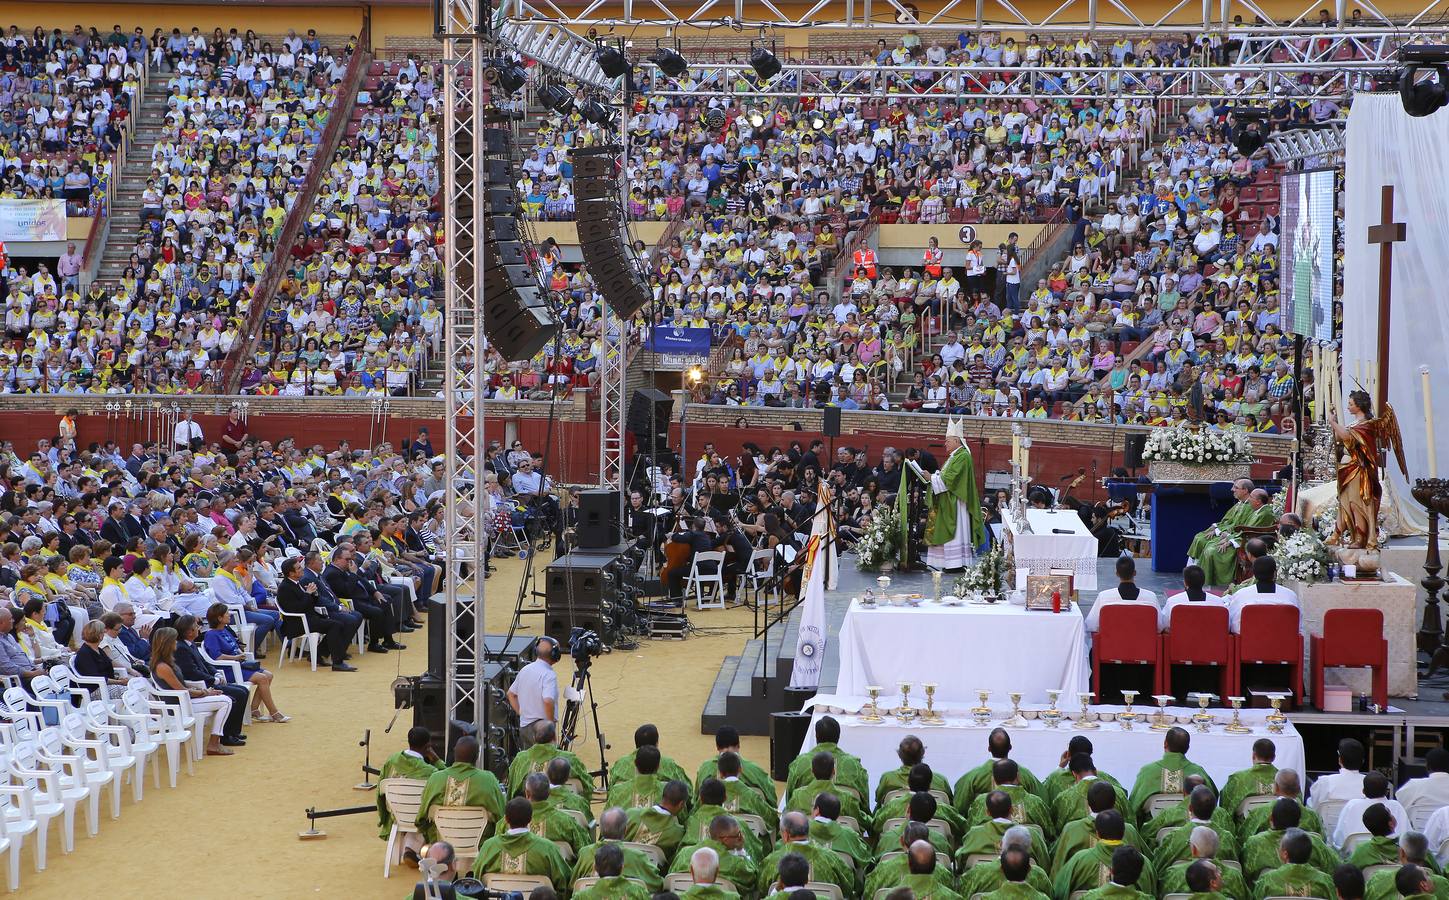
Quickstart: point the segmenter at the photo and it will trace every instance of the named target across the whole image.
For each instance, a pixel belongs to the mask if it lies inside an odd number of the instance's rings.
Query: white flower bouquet
[[[1236,463],[1251,462],[1254,458],[1246,434],[1241,432],[1217,431],[1201,428],[1194,430],[1184,425],[1155,429],[1148,435],[1143,452],[1143,460],[1164,460],[1185,463]]]
[[[1277,564],[1279,578],[1308,584],[1324,579],[1331,556],[1323,541],[1313,529],[1305,528],[1297,531],[1291,536],[1278,542],[1271,553]]]
[[[890,504],[882,504],[873,508],[868,526],[855,545],[857,568],[863,571],[879,571],[884,563],[896,557],[899,534],[896,508]]]
[[[1001,543],[996,543],[973,564],[965,568],[954,584],[953,594],[963,597],[973,592],[988,596],[999,596],[1002,592],[1005,574],[1008,569],[1008,561]]]

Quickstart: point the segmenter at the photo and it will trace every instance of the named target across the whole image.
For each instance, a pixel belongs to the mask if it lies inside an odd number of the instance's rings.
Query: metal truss
[[[1343,154],[1345,149],[1346,122],[1342,120],[1331,120],[1318,127],[1277,132],[1267,137],[1266,146],[1276,163],[1302,163],[1313,165],[1314,160],[1330,160]]]
[[[1194,100],[1199,99],[1265,102],[1278,95],[1304,99],[1340,99],[1359,87],[1369,72],[1382,69],[1384,64],[1350,60],[1335,62],[1212,67],[1148,67],[1129,69],[1114,67],[1029,67],[1007,69],[979,66],[942,67],[924,66],[852,68],[814,63],[785,63],[782,72],[762,87],[751,87],[737,75],[754,72],[748,65],[733,63],[692,67],[699,84],[689,89],[652,89],[649,96],[764,98],[832,97],[851,101],[925,99],[932,97],[945,100],[1121,98]],[[1308,85],[1300,82],[1305,71],[1317,75]]]
[[[625,412],[625,373],[626,351],[625,332],[629,325],[628,321],[615,316],[606,305],[603,320],[604,351],[601,355],[599,367],[600,421],[600,483],[606,488],[618,488],[621,492],[621,503],[627,498],[623,496],[625,472],[624,460],[625,438],[624,424]]]
[[[485,377],[477,366],[483,355],[484,259],[486,194],[482,189],[484,107],[487,101],[484,73],[490,52],[486,26],[487,0],[441,0],[441,29],[445,46],[444,135],[445,248],[447,257],[444,395],[445,399],[445,527],[443,542],[447,571],[445,586],[445,697],[449,748],[456,739],[453,722],[473,722],[483,738],[484,692],[484,575],[487,563],[482,467],[485,456],[484,425]],[[454,625],[461,617],[478,624],[462,636]]]
[[[567,28],[552,23],[516,20],[500,22],[496,32],[500,43],[520,54],[533,59],[556,74],[572,80],[582,85],[608,92],[615,90],[617,80],[605,76],[594,58],[594,44],[574,33]]]

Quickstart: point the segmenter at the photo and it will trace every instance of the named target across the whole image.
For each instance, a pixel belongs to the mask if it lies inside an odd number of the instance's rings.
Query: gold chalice
[[[909,695],[912,683],[903,681],[899,683],[899,687],[901,694],[901,705],[897,709],[895,714],[898,721],[903,724],[908,723],[916,717],[917,711],[909,705]]]
[[[1225,727],[1225,732],[1233,734],[1248,734],[1252,733],[1252,729],[1241,722],[1240,717],[1240,711],[1245,698],[1240,696],[1230,696],[1228,699],[1231,704],[1233,709],[1233,713],[1231,721]]]
[[[970,713],[974,721],[979,725],[985,725],[991,719],[992,711],[988,705],[990,694],[990,690],[978,690],[978,706],[971,709]]]
[[[1048,708],[1039,712],[1038,716],[1047,728],[1058,728],[1063,716],[1057,706],[1062,690],[1058,689],[1048,689],[1046,693],[1049,700]]]
[[[1074,723],[1074,728],[1084,730],[1092,730],[1100,728],[1099,723],[1088,720],[1090,703],[1094,695],[1092,692],[1078,692],[1081,708],[1080,714]]]
[[[1012,710],[1011,714],[1007,719],[1002,722],[1003,726],[1011,728],[1024,728],[1029,727],[1029,722],[1022,714],[1019,707],[1023,694],[1019,691],[1008,692],[1008,697],[1012,704]]]
[[[1123,690],[1124,710],[1116,714],[1116,719],[1123,731],[1131,731],[1134,723],[1140,719],[1141,715],[1133,710],[1133,704],[1138,692],[1134,690]]]
[[[1169,715],[1166,711],[1167,704],[1176,698],[1171,695],[1153,695],[1153,699],[1157,702],[1158,708],[1151,718],[1150,726],[1152,730],[1167,731],[1175,725],[1175,717]]]
[[[1199,733],[1207,733],[1212,725],[1216,724],[1216,719],[1208,710],[1209,703],[1218,698],[1214,694],[1202,692],[1189,695],[1189,699],[1195,699],[1199,707],[1199,711],[1193,714],[1192,721]]]
[[[944,725],[945,721],[941,714],[934,709],[934,695],[938,687],[938,683],[927,682],[922,685],[926,698],[926,706],[920,717],[920,723],[928,725]]]
[[[867,704],[862,708],[858,717],[859,722],[872,724],[879,723],[883,721],[878,704],[881,688],[877,686],[867,686],[866,690],[870,698]]]

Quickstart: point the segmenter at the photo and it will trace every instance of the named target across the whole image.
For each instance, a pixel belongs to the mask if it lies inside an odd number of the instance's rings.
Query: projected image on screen
[[[1326,341],[1332,339],[1332,314],[1334,235],[1334,173],[1330,169],[1285,175],[1282,181],[1280,229],[1280,253],[1281,319],[1284,330],[1307,338]]]

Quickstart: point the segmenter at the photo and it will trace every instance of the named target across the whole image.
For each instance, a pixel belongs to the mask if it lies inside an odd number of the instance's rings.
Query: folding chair
[[[685,585],[686,595],[692,590],[696,601],[697,610],[725,608],[724,595],[723,570],[725,553],[721,551],[701,551],[695,553]],[[701,573],[700,564],[714,562],[714,571],[710,573]],[[712,585],[713,589],[708,593],[712,600],[706,601],[704,585]]]

